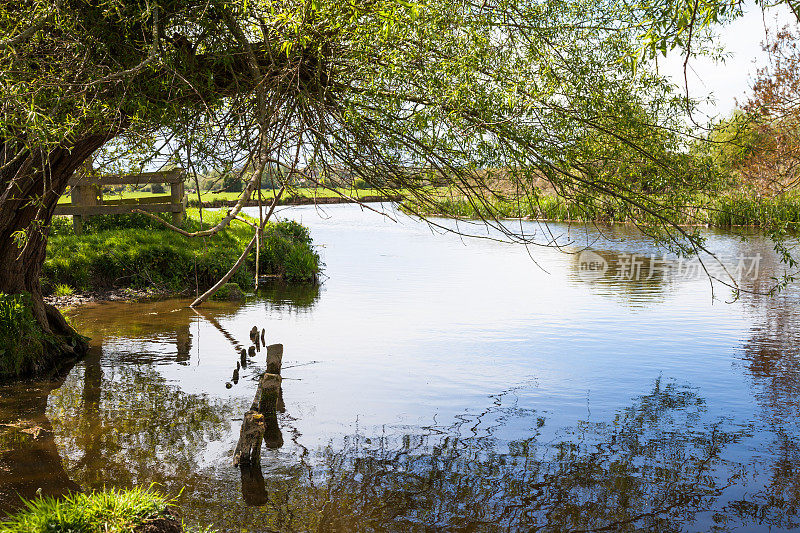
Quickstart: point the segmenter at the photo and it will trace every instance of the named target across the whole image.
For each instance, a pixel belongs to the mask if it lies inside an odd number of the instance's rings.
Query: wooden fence
[[[76,234],[81,234],[83,218],[97,215],[124,214],[130,213],[135,209],[153,213],[172,213],[173,223],[180,224],[185,216],[186,202],[184,187],[185,174],[181,168],[176,170],[127,175],[98,176],[86,175],[80,176],[76,175],[68,181],[71,188],[71,204],[58,204],[55,211],[55,215],[72,215]],[[142,185],[156,183],[169,184],[171,194],[134,199],[104,199],[102,190],[104,186],[119,185]]]

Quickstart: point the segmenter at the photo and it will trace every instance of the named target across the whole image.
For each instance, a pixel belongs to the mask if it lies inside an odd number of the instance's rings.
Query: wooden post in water
[[[233,462],[234,466],[247,465],[260,465],[260,450],[262,441],[270,448],[278,448],[283,445],[283,439],[277,421],[277,410],[281,387],[281,377],[275,374],[265,373],[261,378],[250,410],[245,414],[238,443],[235,449]]]
[[[283,351],[283,344],[273,344],[266,347],[267,351],[267,372],[280,375],[281,371]]]
[[[261,345],[260,342],[259,331],[257,327],[258,326],[253,326],[249,334],[251,340],[255,346],[256,351],[260,352]]]
[[[260,459],[261,447],[265,426],[264,415],[252,409],[245,414],[244,419],[240,433],[240,437],[235,450],[233,461],[234,466],[245,465],[259,465],[260,469]]]
[[[283,440],[277,419],[278,404],[281,391],[281,376],[277,374],[265,373],[262,377],[259,383],[260,397],[258,398],[259,404],[258,409],[264,416],[264,444],[271,449],[275,449],[280,448],[283,444]]]
[[[276,412],[279,393],[281,386],[281,376],[276,374],[266,373],[261,377],[255,399],[251,408],[265,414]]]
[[[281,371],[283,351],[283,344],[274,344],[266,347],[267,351],[267,372],[270,373],[280,375]],[[281,388],[279,391],[277,406],[277,411],[282,413],[285,412],[285,405]]]

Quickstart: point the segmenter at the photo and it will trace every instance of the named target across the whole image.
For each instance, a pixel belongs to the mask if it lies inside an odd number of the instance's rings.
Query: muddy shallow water
[[[352,205],[284,208],[280,213],[309,225],[327,268],[322,287],[271,285],[243,303],[211,303],[193,312],[185,299],[142,303],[102,302],[71,311],[71,322],[92,339],[91,354],[60,380],[19,384],[0,388],[0,513],[19,506],[19,495],[153,484],[176,496],[187,522],[229,531],[505,531],[550,530],[779,531],[799,525],[800,471],[800,366],[798,294],[793,288],[773,298],[747,295],[730,304],[730,290],[716,286],[675,257],[666,258],[626,227],[592,228],[552,224],[543,239],[559,236],[572,252],[589,243],[602,269],[587,268],[586,255],[440,234],[425,224],[390,211],[400,224]],[[267,342],[284,344],[283,396],[286,408],[277,418],[284,446],[263,450],[260,468],[241,471],[230,464],[243,417],[265,367],[264,350],[257,353],[233,384],[232,374],[253,325],[266,329]],[[726,232],[708,232],[710,245],[748,289],[764,289],[780,270],[767,241],[743,241]],[[536,223],[525,223],[527,231],[543,231]]]

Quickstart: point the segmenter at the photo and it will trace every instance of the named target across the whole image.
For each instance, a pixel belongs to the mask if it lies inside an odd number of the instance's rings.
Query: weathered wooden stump
[[[245,465],[259,465],[260,469],[260,458],[261,446],[264,434],[265,426],[264,415],[252,409],[245,414],[240,434],[240,437],[235,450],[233,462],[234,466]]]
[[[251,410],[256,410],[264,414],[277,412],[277,404],[280,393],[281,385],[281,376],[276,374],[268,373],[264,373],[260,379],[255,399]]]
[[[283,344],[274,344],[267,346],[267,371],[268,373],[280,375],[281,371],[283,351]],[[285,412],[285,404],[283,399],[282,388],[279,391],[277,405],[277,411],[282,413]]]
[[[257,326],[253,326],[251,329],[249,334],[250,336],[251,341],[255,342],[255,339],[258,337],[259,333]]]
[[[242,368],[246,368],[247,366],[247,351],[243,348],[240,353],[240,364]]]
[[[262,328],[261,333],[261,341],[262,345],[266,345],[265,340],[265,330],[266,329]]]
[[[284,443],[277,419],[277,412],[284,412],[285,408],[282,397],[281,378],[280,374],[282,361],[283,349],[283,344],[267,345],[267,372],[261,376],[253,402],[250,409],[245,415],[237,445],[234,454],[234,466],[246,466],[257,467],[260,471],[260,449],[262,442],[270,449],[280,448]],[[246,352],[241,350],[242,367],[246,366]],[[248,353],[253,357],[255,348],[251,346]],[[233,377],[238,378],[238,364]],[[253,494],[258,494],[257,487],[253,487]],[[244,492],[245,475],[243,472],[243,496]],[[256,499],[261,496],[252,496]]]
[[[280,375],[271,373],[265,373],[262,377],[259,383],[259,390],[260,396],[257,396],[259,404],[258,409],[264,416],[265,431],[264,432],[264,444],[271,449],[275,449],[280,448],[283,444],[282,434],[278,425],[277,414],[281,409],[281,395],[282,391],[281,382],[282,380]]]
[[[248,355],[249,357],[254,358],[256,353],[255,347],[254,346],[250,346],[248,350]]]
[[[267,351],[267,372],[280,375],[281,371],[283,351],[283,344],[273,344],[266,347]]]

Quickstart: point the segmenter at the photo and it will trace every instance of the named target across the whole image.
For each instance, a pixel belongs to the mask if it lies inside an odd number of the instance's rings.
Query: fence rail
[[[173,223],[180,224],[184,219],[187,200],[185,195],[184,186],[185,173],[181,168],[168,171],[123,175],[98,176],[88,175],[76,175],[67,182],[71,188],[71,204],[58,204],[55,211],[55,215],[71,215],[76,234],[81,234],[83,217],[130,213],[135,209],[153,213],[172,213]],[[140,185],[161,183],[170,185],[170,194],[137,199],[104,199],[102,190],[103,186],[118,185]]]

